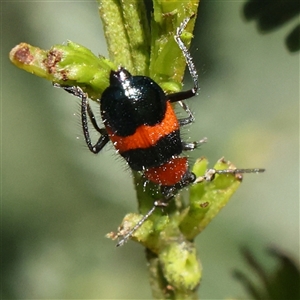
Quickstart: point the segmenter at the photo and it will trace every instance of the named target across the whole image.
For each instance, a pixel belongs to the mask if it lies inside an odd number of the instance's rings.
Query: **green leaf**
[[[168,92],[177,92],[181,90],[183,77],[186,65],[186,63],[182,53],[175,41],[174,38],[176,31],[182,21],[186,18],[197,14],[199,1],[189,0],[191,1],[168,1],[154,0],[153,5],[154,9],[153,18],[151,21],[151,44],[150,69],[149,73],[151,78],[161,85],[164,90]],[[188,24],[184,34],[181,37],[189,48],[193,35],[193,31],[196,18],[192,18]]]
[[[241,175],[227,174],[220,174],[222,175],[217,175],[213,181],[199,183],[191,186],[190,189],[190,204],[183,214],[184,216],[181,222],[180,227],[183,234],[190,240],[194,239],[202,231],[227,203],[240,184],[242,179]],[[208,167],[208,161],[204,158],[202,158],[197,160],[192,170],[196,175],[198,177],[203,176]],[[236,168],[229,162],[225,162],[223,159],[220,159],[213,168],[217,170],[230,169]]]
[[[66,45],[55,45],[49,50],[43,50],[25,43],[22,43],[13,48],[10,53],[10,60],[18,67],[33,74],[51,81],[52,82],[67,86],[80,86],[84,91],[88,93],[90,98],[95,100],[99,98],[104,90],[109,84],[109,75],[111,70],[117,67],[110,61],[103,57],[97,57],[88,49],[80,45],[70,41],[68,41]]]
[[[244,286],[250,296],[258,300],[262,300],[266,299],[273,300],[279,300],[283,299],[296,300],[300,299],[300,288],[299,284],[300,280],[300,270],[294,259],[293,259],[280,250],[273,248],[269,249],[269,253],[277,259],[277,267],[271,272],[267,272],[250,251],[249,249],[245,248],[242,251],[245,259],[257,276],[259,284],[254,284],[248,275],[238,270],[235,270],[234,275]]]

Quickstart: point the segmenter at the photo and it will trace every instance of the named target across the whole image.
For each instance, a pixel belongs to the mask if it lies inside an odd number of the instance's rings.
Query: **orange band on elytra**
[[[188,169],[188,162],[186,157],[175,157],[166,163],[158,167],[148,169],[144,174],[145,174],[146,178],[155,183],[158,184],[170,186],[174,185],[182,180],[182,178],[186,173]]]
[[[159,139],[174,131],[179,129],[179,125],[177,117],[169,101],[167,105],[166,112],[164,118],[161,123],[154,125],[155,126],[142,125],[137,128],[135,133],[131,135],[126,137],[122,137],[115,134],[108,127],[106,128],[112,142],[117,150],[121,153],[130,150],[141,148],[148,148],[155,145]]]

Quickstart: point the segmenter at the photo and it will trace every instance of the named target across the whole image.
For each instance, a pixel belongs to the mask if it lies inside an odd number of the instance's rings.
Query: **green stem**
[[[149,41],[150,34],[144,1],[136,0],[98,0],[99,6],[99,12],[103,25],[109,52],[110,59],[119,65],[124,66],[133,74],[148,75],[149,57],[150,46]]]

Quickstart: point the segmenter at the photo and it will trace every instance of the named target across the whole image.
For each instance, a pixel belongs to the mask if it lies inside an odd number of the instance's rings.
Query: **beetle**
[[[213,180],[215,174],[228,173],[262,172],[262,169],[248,169],[220,170],[210,169],[202,176],[197,178],[195,174],[190,171],[187,158],[182,151],[190,151],[195,149],[205,142],[205,138],[199,141],[190,143],[184,142],[181,138],[180,127],[194,122],[194,116],[187,105],[182,101],[195,96],[199,88],[198,83],[198,74],[191,55],[181,38],[183,32],[193,15],[183,20],[176,32],[174,38],[184,57],[193,81],[193,87],[189,90],[168,94],[150,77],[133,75],[122,66],[110,72],[109,85],[104,91],[99,99],[101,115],[104,127],[99,127],[93,112],[88,102],[88,95],[78,86],[60,86],[66,91],[81,99],[81,118],[83,131],[86,143],[90,151],[97,155],[110,140],[117,151],[125,160],[132,170],[142,172],[147,180],[159,185],[163,198],[154,202],[153,206],[131,230],[118,242],[117,246],[122,245],[151,215],[156,208],[167,206],[169,201],[174,197],[179,190],[193,183]],[[177,102],[186,111],[187,117],[178,120],[172,105]],[[89,120],[100,135],[98,141],[93,145],[90,137],[88,125]]]

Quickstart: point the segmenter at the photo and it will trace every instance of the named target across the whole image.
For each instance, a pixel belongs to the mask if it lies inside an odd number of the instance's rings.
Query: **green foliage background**
[[[11,48],[23,41],[45,49],[69,39],[90,48],[95,54],[108,55],[95,2],[2,2],[2,117],[2,216],[3,298],[110,298],[145,299],[151,297],[143,251],[141,247],[132,242],[116,250],[114,243],[104,237],[105,233],[115,230],[126,212],[138,211],[130,173],[111,147],[94,157],[85,147],[80,126],[78,100],[53,87],[47,82],[19,70],[8,61],[8,54]],[[268,172],[258,175],[245,175],[244,183],[228,205],[197,239],[198,249],[204,269],[200,294],[202,299],[220,299],[230,296],[244,296],[244,291],[229,275],[233,268],[246,269],[239,252],[239,246],[245,244],[259,252],[267,245],[275,244],[293,255],[299,255],[299,169],[299,57],[291,54],[285,49],[282,40],[295,24],[289,23],[271,35],[259,35],[254,25],[243,20],[241,2],[221,2],[201,1],[200,8],[191,50],[199,71],[201,89],[198,97],[187,101],[196,115],[196,123],[183,133],[194,141],[207,135],[209,143],[191,154],[191,160],[204,155],[213,163],[222,156],[233,161],[237,167],[265,167]],[[273,261],[262,253],[259,258],[271,268]]]

